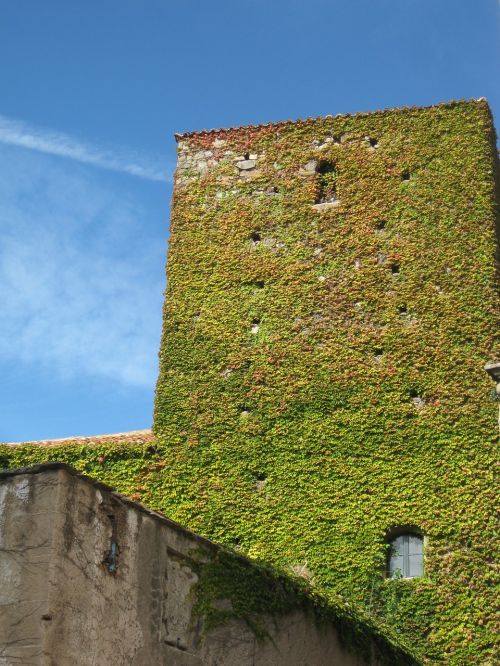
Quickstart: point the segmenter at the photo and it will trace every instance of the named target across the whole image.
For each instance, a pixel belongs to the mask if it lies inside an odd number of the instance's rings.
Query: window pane
[[[391,542],[392,554],[397,556],[401,556],[403,555],[404,547],[404,536],[400,536],[396,538]]]
[[[402,554],[401,556],[392,555],[390,559],[389,568],[389,572],[391,577],[400,577],[404,576],[403,565],[404,567]]]
[[[389,577],[401,577],[406,578],[419,577],[423,575],[423,538],[415,534],[402,534],[392,540],[389,558]]]
[[[409,535],[409,556],[416,555],[421,555],[423,550],[422,538],[416,535]]]
[[[402,577],[405,575],[404,568],[404,537],[400,536],[392,541],[391,546],[389,565],[389,572],[391,577]]]
[[[420,554],[410,555],[409,558],[409,568],[408,577],[418,577],[423,575],[423,558],[421,552]]]

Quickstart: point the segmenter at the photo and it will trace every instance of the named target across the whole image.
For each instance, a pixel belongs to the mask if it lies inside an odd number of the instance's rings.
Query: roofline
[[[389,107],[372,111],[349,113],[311,117],[304,119],[275,121],[255,125],[253,124],[238,126],[189,131],[181,133],[173,133],[176,141],[188,138],[207,135],[233,132],[239,130],[249,130],[287,126],[291,124],[306,124],[327,118],[356,118],[376,115],[380,115],[392,112],[404,112],[431,109],[444,107],[455,106],[462,104],[477,102],[481,103],[484,102],[488,103],[485,97],[467,99],[453,100],[432,105],[422,106],[417,105],[413,106]]]
[[[107,434],[84,436],[67,437],[55,439],[33,440],[14,442],[0,442],[0,446],[20,446],[24,445],[47,446],[56,446],[67,443],[98,443],[102,441],[111,441],[116,440],[125,441],[136,441],[152,439],[153,435],[151,429],[142,429],[133,431]]]

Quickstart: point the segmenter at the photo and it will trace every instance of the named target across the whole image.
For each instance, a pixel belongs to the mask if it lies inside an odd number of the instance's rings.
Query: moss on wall
[[[200,533],[281,569],[303,568],[317,590],[334,599],[340,594],[393,626],[427,655],[428,663],[495,664],[492,623],[495,604],[493,583],[493,470],[497,432],[497,405],[490,398],[491,385],[483,369],[484,362],[498,354],[498,285],[495,258],[493,127],[486,102],[462,103],[198,134],[180,139],[182,157],[173,204],[167,294],[154,427],[158,443],[146,449],[123,444],[96,449],[69,446],[56,455]],[[427,536],[425,577],[400,582],[384,578],[387,530],[396,525],[417,525]],[[334,204],[314,208],[322,183],[308,164],[323,161],[335,166]],[[9,466],[47,459],[54,451],[21,447],[3,453]],[[236,161],[249,163],[256,154],[256,168],[240,171]]]

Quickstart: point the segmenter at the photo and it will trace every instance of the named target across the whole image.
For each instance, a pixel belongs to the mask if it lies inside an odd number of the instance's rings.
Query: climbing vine
[[[197,601],[194,611],[204,618],[206,631],[230,618],[243,619],[260,639],[268,637],[261,621],[263,615],[279,616],[299,609],[314,619],[319,626],[335,626],[341,644],[360,655],[369,664],[375,657],[382,666],[416,666],[421,663],[418,657],[409,645],[401,644],[401,638],[387,626],[378,625],[367,615],[354,608],[340,598],[328,600],[319,594],[305,581],[295,576],[285,575],[279,570],[249,562],[243,558],[225,550],[221,550],[204,559],[196,567],[199,578],[196,589]],[[217,604],[222,599],[225,603],[224,608]]]
[[[173,202],[167,290],[154,422],[155,446],[117,443],[96,447],[71,445],[54,449],[6,447],[0,451],[5,466],[19,466],[56,456],[200,533],[282,571],[301,570],[311,589],[330,599],[344,598],[408,638],[428,663],[497,664],[494,641],[494,470],[497,415],[483,363],[498,354],[498,275],[495,263],[494,130],[486,102],[470,102],[193,134],[179,139],[181,159]],[[427,537],[425,576],[411,581],[384,578],[387,531],[398,525],[416,525]],[[323,183],[325,175],[308,164],[335,164],[334,180]],[[317,205],[318,189],[334,188],[335,200]]]

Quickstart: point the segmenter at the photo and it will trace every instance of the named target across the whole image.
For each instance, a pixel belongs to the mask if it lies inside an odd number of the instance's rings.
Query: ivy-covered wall
[[[497,405],[491,398],[492,385],[482,367],[488,359],[498,358],[499,298],[494,214],[494,130],[486,102],[470,102],[184,135],[179,138],[179,160],[173,204],[165,318],[155,412],[155,442],[56,447],[5,447],[0,450],[0,466],[19,466],[53,458],[66,461],[199,533],[276,567],[301,573],[317,591],[336,600],[338,593],[390,625],[433,663],[496,665],[494,639],[494,447],[497,437]],[[403,525],[418,527],[427,537],[424,578],[408,580],[386,580],[387,530]]]
[[[475,101],[436,106],[179,136],[179,161],[172,213],[167,292],[154,425],[155,434],[169,445],[163,506],[183,524],[263,560],[287,567],[303,568],[323,590],[338,592],[364,605],[422,645],[431,659],[447,658],[452,664],[494,663],[492,643],[493,466],[498,417],[484,363],[495,356],[494,339],[499,329],[499,293],[495,262],[494,181],[494,132],[487,102]],[[415,525],[427,535],[426,574],[422,579],[394,581],[384,579],[387,530],[398,525]]]

